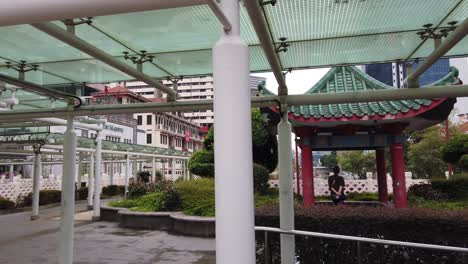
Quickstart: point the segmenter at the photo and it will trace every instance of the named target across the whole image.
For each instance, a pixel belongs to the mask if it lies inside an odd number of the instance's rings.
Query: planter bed
[[[211,217],[205,217],[187,216],[180,212],[137,212],[131,211],[126,208],[121,208],[105,206],[101,206],[101,216],[100,220],[114,222],[118,222],[121,227],[137,229],[160,230],[187,236],[208,237],[215,237],[215,218]]]

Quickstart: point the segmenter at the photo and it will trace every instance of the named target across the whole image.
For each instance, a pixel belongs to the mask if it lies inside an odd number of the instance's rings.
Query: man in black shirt
[[[333,169],[333,175],[328,178],[328,182],[331,198],[335,205],[337,205],[344,202],[343,201],[347,198],[344,194],[345,185],[344,178],[338,175],[341,169],[337,166],[336,165]]]

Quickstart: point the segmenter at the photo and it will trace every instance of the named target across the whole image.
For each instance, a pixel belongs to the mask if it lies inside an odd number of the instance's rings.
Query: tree
[[[362,151],[347,151],[342,153],[338,157],[338,163],[342,170],[350,172],[359,176],[360,179],[366,179],[366,172],[375,172],[375,158],[373,154],[369,153],[365,153]]]
[[[333,169],[334,166],[338,165],[337,156],[337,155],[336,151],[332,151],[331,154],[327,155],[325,155],[320,159],[321,165],[330,169]]]
[[[421,131],[410,134],[410,142],[408,156],[410,168],[417,178],[444,178],[445,171],[447,166],[442,157],[442,148],[444,145],[444,139],[439,126],[434,126]]]
[[[266,168],[270,172],[274,171],[278,162],[277,145],[276,136],[270,133],[268,127],[268,119],[257,108],[252,111],[252,137],[253,159],[254,162]],[[203,143],[206,149],[194,153],[189,161],[189,169],[193,174],[206,177],[214,177],[214,130],[212,126],[207,134]],[[206,163],[211,165],[202,165]],[[200,175],[199,173],[203,173],[205,175]]]
[[[464,154],[468,153],[468,134],[462,134],[452,137],[442,148],[442,157],[444,161],[448,163],[457,164],[460,159]]]

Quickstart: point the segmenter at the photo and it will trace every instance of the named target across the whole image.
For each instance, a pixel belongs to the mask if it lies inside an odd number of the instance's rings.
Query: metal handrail
[[[294,230],[284,230],[277,228],[259,226],[255,226],[255,231],[260,231],[277,233],[295,235],[315,237],[334,239],[361,242],[398,246],[419,248],[430,249],[459,252],[468,253],[468,248],[436,245],[434,244],[428,244],[408,242],[392,240],[378,239],[362,237],[341,235],[332,234],[315,232],[304,231]]]

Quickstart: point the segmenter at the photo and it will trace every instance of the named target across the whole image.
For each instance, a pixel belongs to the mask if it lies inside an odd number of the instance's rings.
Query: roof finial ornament
[[[135,55],[129,55],[129,53],[130,52],[126,51],[123,52],[125,61],[126,60],[129,60],[133,62],[133,63],[137,65],[137,70],[141,72],[143,72],[143,64],[147,62],[152,62],[155,57],[153,55],[149,55],[146,50],[140,50],[140,52]]]
[[[7,70],[8,69],[12,69],[18,72],[19,74],[19,78],[20,80],[24,80],[25,78],[25,73],[31,71],[36,71],[39,69],[39,65],[36,64],[28,65],[26,61],[25,60],[21,60],[18,64],[12,64],[12,62],[8,61],[9,62],[5,62]]]
[[[423,25],[423,30],[417,32],[416,34],[420,36],[421,39],[425,40],[430,38],[435,39],[440,39],[448,36],[449,32],[453,31],[457,28],[456,24],[459,23],[456,21],[449,21],[451,22],[447,22],[448,26],[442,27],[433,27],[433,24],[427,24]]]

